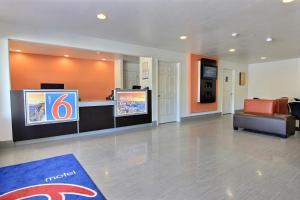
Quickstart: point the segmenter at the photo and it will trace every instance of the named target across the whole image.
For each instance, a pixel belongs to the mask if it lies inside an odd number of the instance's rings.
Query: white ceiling
[[[226,60],[251,63],[261,62],[260,57],[264,56],[268,57],[266,61],[300,57],[300,0],[296,0],[289,4],[282,4],[280,0],[45,0],[41,1],[35,0],[0,0],[0,20],[9,23],[32,26],[47,31],[59,30],[63,32],[107,39],[182,52],[200,53],[209,56],[217,56]],[[96,19],[96,15],[101,12],[107,14],[108,18],[105,22],[100,22]],[[265,42],[266,36],[272,36],[275,40],[271,43]],[[231,37],[232,32],[239,32],[241,37],[235,38]],[[187,35],[188,39],[183,41],[178,39],[180,35]],[[233,47],[237,50],[234,54],[227,51]]]

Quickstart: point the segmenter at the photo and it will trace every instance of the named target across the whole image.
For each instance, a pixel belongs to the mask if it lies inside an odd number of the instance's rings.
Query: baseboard
[[[235,110],[235,113],[242,112],[244,110],[242,109],[239,109]]]
[[[193,120],[201,119],[210,118],[217,117],[221,116],[221,112],[218,112],[214,113],[210,113],[201,115],[197,115],[184,117],[181,118],[181,122],[183,122]]]
[[[158,127],[158,121],[152,121],[152,127]]]
[[[12,141],[1,141],[0,144],[0,148],[5,148],[15,146],[14,142]]]

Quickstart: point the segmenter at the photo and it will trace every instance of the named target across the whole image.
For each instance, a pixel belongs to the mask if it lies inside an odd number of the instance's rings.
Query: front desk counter
[[[151,91],[148,91],[148,113],[141,115],[115,117],[114,111],[115,107],[115,101],[78,101],[79,115],[79,122],[70,122],[47,124],[43,124],[31,126],[26,126],[25,123],[24,98],[23,91],[11,91],[11,105],[12,119],[13,141],[19,141],[42,138],[65,135],[70,134],[79,134],[85,132],[101,130],[106,129],[112,129],[120,127],[151,123],[152,121]]]
[[[114,109],[115,101],[108,101],[102,100],[104,101],[87,101],[79,102],[78,107],[79,105],[79,133],[83,132],[99,130],[111,128],[115,128],[114,115]]]
[[[79,102],[79,133],[83,132],[100,130],[105,129],[112,128],[116,128],[141,124],[152,123],[152,112],[151,93],[150,89],[147,93],[147,114],[135,115],[115,117],[115,101],[95,101]]]

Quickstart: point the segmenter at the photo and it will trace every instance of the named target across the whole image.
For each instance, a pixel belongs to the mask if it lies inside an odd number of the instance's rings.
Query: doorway
[[[222,79],[223,87],[223,93],[222,110],[222,114],[233,114],[234,112],[234,80],[235,82],[234,70],[230,69],[223,69],[223,81]]]
[[[177,121],[179,113],[179,109],[178,102],[179,104],[178,94],[178,90],[179,86],[178,82],[179,72],[179,68],[178,63],[159,61],[158,66],[158,122],[160,123],[164,123],[173,122]]]
[[[132,86],[136,85],[140,85],[139,76],[139,63],[130,62],[126,61],[124,61],[123,68],[123,88],[126,89],[132,89]]]

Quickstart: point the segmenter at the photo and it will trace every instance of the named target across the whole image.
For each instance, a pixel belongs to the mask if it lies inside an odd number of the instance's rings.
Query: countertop
[[[79,101],[78,106],[81,107],[87,107],[98,106],[102,106],[115,105],[115,101],[113,100],[96,100],[92,101]]]

